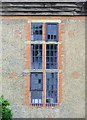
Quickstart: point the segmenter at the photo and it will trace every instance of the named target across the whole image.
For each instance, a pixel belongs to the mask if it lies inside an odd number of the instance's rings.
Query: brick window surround
[[[27,28],[27,40],[26,42],[27,44],[25,48],[26,54],[24,54],[24,58],[26,59],[26,62],[24,62],[25,68],[28,72],[27,73],[24,77],[24,80],[26,80],[24,87],[25,88],[27,88],[25,92],[24,91],[25,98],[24,103],[25,103],[30,107],[59,107],[59,106],[62,101],[62,86],[63,74],[62,70],[64,69],[63,62],[63,41],[62,43],[63,39],[64,27],[64,23],[63,23],[59,20],[53,20],[49,21],[43,20],[28,20]],[[54,77],[57,81],[54,82],[57,84],[56,89],[51,92],[54,93],[55,91],[55,99],[52,100],[56,102],[56,104],[49,104],[48,105],[49,101],[47,97],[47,93],[48,95],[49,96],[54,96],[54,94],[52,94],[50,95],[50,89],[48,94],[48,92],[46,92],[47,88],[47,74],[51,73],[55,75],[55,77]],[[34,89],[31,88],[31,74],[35,75],[33,74],[37,73],[39,76],[39,73],[42,73],[42,82],[40,78],[39,80],[38,83],[42,83],[42,85],[43,89],[38,89],[37,90],[37,97],[39,93],[40,94],[39,97],[40,98],[39,101],[40,104],[37,103],[37,100],[34,101],[34,93],[35,95]],[[38,59],[41,58],[42,60],[42,66],[38,68],[37,67],[35,68],[31,66],[31,51],[34,50],[33,51],[35,50],[34,47],[38,47],[38,49],[41,48],[42,48],[42,57],[38,57]],[[48,46],[57,48],[57,53],[58,59],[55,58],[54,66],[56,67],[48,69],[47,68],[47,55],[46,57],[47,51],[47,47],[50,47]],[[58,39],[54,41],[47,41],[47,32],[46,25],[49,23],[53,23],[53,24],[57,23],[58,24],[57,31],[58,33],[56,37],[51,35],[53,37]],[[42,26],[41,28],[37,30],[35,34],[33,35],[36,35],[37,34],[37,37],[39,37],[38,33],[37,33],[39,30],[40,32],[40,37],[43,40],[35,41],[35,39],[31,40],[31,31],[32,33],[31,26],[32,24],[36,24],[34,23],[41,23]],[[32,97],[32,102],[37,104],[31,104],[31,99]],[[34,55],[33,59],[34,57],[33,62],[35,58],[35,56]],[[31,49],[31,45],[33,49],[32,50]],[[38,93],[39,90],[42,91]],[[39,47],[38,44],[40,44]],[[55,51],[55,50],[56,49],[52,50]],[[41,29],[42,27],[42,29],[42,32]],[[51,55],[50,58],[51,60]],[[31,94],[32,92],[32,96]],[[52,54],[52,51],[51,52]]]

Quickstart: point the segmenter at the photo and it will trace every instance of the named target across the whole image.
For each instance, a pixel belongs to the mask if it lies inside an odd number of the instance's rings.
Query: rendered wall
[[[2,41],[2,48],[0,54],[2,51],[2,79],[0,79],[0,83],[2,87],[2,93],[0,91],[0,94],[2,94],[7,98],[11,101],[11,102],[14,118],[42,118],[48,117],[67,118],[84,118],[85,116],[85,18],[83,17],[57,17],[65,24],[64,27],[64,35],[63,33],[64,42],[63,40],[64,46],[64,76],[62,84],[63,91],[62,92],[62,100],[61,105],[57,108],[33,108],[31,109],[23,102],[25,98],[24,91],[25,93],[26,88],[24,88],[25,81],[24,80],[24,69],[25,71],[24,62],[25,61],[24,56],[23,56],[25,52],[24,49],[26,46],[27,30],[27,26],[28,20],[24,18],[20,19],[22,17],[9,19],[9,17],[5,19],[5,18],[1,20],[1,16],[0,19],[0,38]],[[47,17],[47,19],[51,19],[51,17]]]

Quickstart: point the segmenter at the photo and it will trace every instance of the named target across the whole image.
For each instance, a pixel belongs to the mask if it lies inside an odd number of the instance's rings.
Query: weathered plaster
[[[79,18],[76,20],[72,19],[68,19],[62,20],[65,24],[64,42],[64,80],[62,85],[63,91],[63,99],[60,107],[58,108],[36,108],[30,109],[27,105],[22,102],[25,98],[24,94],[23,93],[27,90],[23,87],[25,83],[24,78],[24,73],[23,71],[25,70],[24,65],[24,60],[25,60],[23,55],[24,53],[24,49],[26,45],[25,43],[27,32],[27,20],[19,20],[15,19],[5,20],[0,21],[0,29],[2,28],[2,54],[2,91],[3,95],[11,101],[12,108],[14,115],[15,118],[21,118],[19,117],[27,118],[31,118],[35,117],[42,118],[48,117],[69,118],[84,118],[85,116],[85,19],[79,19]]]

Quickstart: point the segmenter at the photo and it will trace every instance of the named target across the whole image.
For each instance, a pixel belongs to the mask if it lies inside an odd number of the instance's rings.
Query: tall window
[[[47,27],[43,27],[44,23],[31,23],[31,34],[30,51],[30,101],[31,105],[38,105],[36,104],[43,106],[44,103],[47,106],[54,106],[58,104],[58,62],[57,64],[58,58],[58,24],[56,23],[48,23],[44,25]],[[46,39],[44,41],[42,37],[45,36]],[[38,43],[40,42],[37,42],[42,40],[43,42]],[[52,41],[52,43],[49,42]],[[43,34],[41,33],[44,33],[44,35]],[[45,32],[46,30],[46,34]],[[36,42],[33,42],[34,41]],[[47,67],[44,67],[45,66]]]

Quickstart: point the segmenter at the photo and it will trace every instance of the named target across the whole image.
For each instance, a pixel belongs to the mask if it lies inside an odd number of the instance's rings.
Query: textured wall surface
[[[65,27],[64,30],[65,32],[63,36],[64,38],[64,80],[62,84],[63,92],[62,91],[63,99],[61,105],[57,108],[34,108],[30,109],[28,106],[23,103],[23,101],[25,98],[24,94],[25,88],[23,87],[25,82],[23,78],[25,69],[24,66],[24,62],[25,60],[23,56],[24,52],[24,49],[26,45],[25,40],[26,42],[27,28],[27,20],[19,19],[7,19],[0,20],[0,39],[2,39],[2,80],[0,79],[0,85],[2,81],[2,90],[3,95],[11,101],[12,109],[14,114],[14,118],[20,118],[18,117],[29,118],[27,117],[34,118],[32,117],[41,118],[49,117],[68,118],[84,118],[85,116],[85,20],[80,18],[77,19],[65,19],[61,21],[65,23]]]

